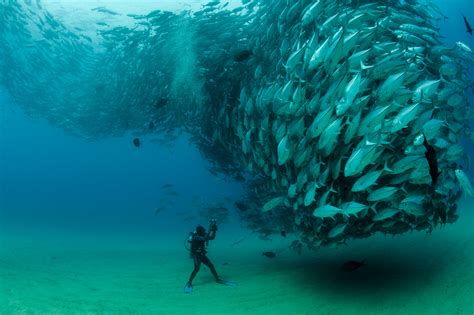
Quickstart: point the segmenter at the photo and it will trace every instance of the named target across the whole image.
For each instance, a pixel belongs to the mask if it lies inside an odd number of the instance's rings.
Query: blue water
[[[13,104],[5,89],[0,89],[0,100],[2,108],[0,187],[1,225],[7,230],[23,227],[54,229],[61,231],[116,233],[139,235],[162,235],[170,230],[188,233],[198,222],[183,222],[175,212],[191,211],[193,197],[198,197],[210,204],[215,201],[220,201],[226,196],[237,200],[242,190],[238,184],[217,179],[207,171],[208,163],[202,159],[199,151],[190,145],[185,136],[181,137],[171,150],[149,142],[154,136],[141,137],[142,145],[137,149],[132,143],[133,135],[90,142],[66,134],[59,128],[53,127],[43,120],[30,118]],[[174,198],[165,198],[175,204],[155,216],[155,209],[164,203],[159,199],[164,196],[160,187],[165,184],[172,184],[180,195]]]
[[[51,126],[45,119],[28,117],[12,100],[5,89],[0,86],[0,233],[7,235],[28,235],[33,230],[37,235],[52,232],[77,235],[89,238],[111,237],[161,241],[171,235],[185,236],[199,223],[207,226],[206,220],[196,215],[190,219],[185,216],[198,210],[195,199],[205,204],[222,203],[231,210],[229,222],[220,224],[220,233],[233,240],[240,238],[232,232],[239,231],[240,223],[232,202],[242,196],[243,189],[238,183],[215,177],[207,169],[210,165],[183,134],[170,150],[151,142],[153,135],[141,136],[142,145],[138,149],[131,143],[135,136],[131,134],[94,141],[88,141],[66,134],[60,128]],[[474,49],[474,37],[465,32],[461,11],[474,23],[474,2],[470,0],[439,1],[434,1],[450,19],[440,22],[441,31],[448,46],[460,40]],[[165,184],[172,184],[179,196],[172,197],[165,195],[160,187]],[[191,270],[191,261],[185,261],[187,270],[177,276],[180,280],[178,288]],[[433,246],[425,250],[434,256],[444,254]],[[469,157],[474,157],[474,145],[465,143]],[[181,244],[171,243],[170,247],[174,246],[185,254]],[[164,205],[168,207],[156,215],[155,209]],[[474,179],[474,166],[466,172]],[[474,71],[471,66],[470,79],[474,79]],[[291,265],[284,270],[290,272],[295,268]],[[474,96],[470,93],[470,102],[474,105]],[[463,309],[463,314],[472,311]],[[463,266],[470,263],[462,261]]]

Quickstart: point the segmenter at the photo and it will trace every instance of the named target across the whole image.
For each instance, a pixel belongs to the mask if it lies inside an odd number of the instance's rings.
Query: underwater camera
[[[209,230],[217,230],[217,221],[216,219],[212,219],[210,220],[209,221],[210,225]]]

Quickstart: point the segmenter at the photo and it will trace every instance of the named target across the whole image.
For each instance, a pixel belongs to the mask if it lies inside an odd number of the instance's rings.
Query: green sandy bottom
[[[395,237],[378,235],[369,239],[353,241],[347,246],[308,253],[298,256],[286,247],[293,239],[276,236],[272,242],[262,241],[249,234],[244,241],[232,248],[228,246],[243,235],[227,235],[225,229],[220,230],[217,239],[210,244],[209,254],[222,278],[235,280],[239,285],[235,288],[216,284],[206,267],[202,267],[194,282],[194,293],[183,294],[183,287],[192,269],[192,263],[183,247],[183,235],[164,236],[160,243],[110,238],[82,239],[80,235],[17,235],[10,233],[2,236],[0,263],[0,314],[84,314],[129,314],[378,314],[474,314],[474,209],[473,200],[462,202],[461,218],[454,224],[437,229],[430,234],[419,232]],[[367,265],[352,273],[343,272],[338,268],[345,260],[367,259]],[[261,255],[261,250],[275,250],[279,255],[271,260]]]

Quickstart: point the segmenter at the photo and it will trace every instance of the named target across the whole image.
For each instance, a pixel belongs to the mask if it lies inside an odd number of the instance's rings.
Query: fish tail
[[[403,186],[399,189],[401,190],[408,195],[408,191],[406,190],[404,186]]]
[[[370,209],[375,213],[373,214],[377,214],[376,207],[378,203],[378,201],[373,204],[374,205],[369,206],[369,210]]]
[[[424,138],[423,145],[426,147],[428,144],[427,138],[423,130],[422,133]]]
[[[373,66],[368,66],[364,65],[363,61],[361,59],[360,64],[361,70],[364,70],[369,69],[375,67],[372,65]]]
[[[388,167],[388,163],[386,160],[383,168],[383,170],[389,173],[391,173],[394,171]]]

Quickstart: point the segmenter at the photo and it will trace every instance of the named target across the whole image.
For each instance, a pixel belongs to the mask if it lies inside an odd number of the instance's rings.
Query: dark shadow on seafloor
[[[472,231],[472,224],[474,220],[474,213],[469,210],[462,212],[461,219],[455,224],[439,227],[430,234],[420,232],[389,238],[378,235],[371,239],[354,242],[350,246],[337,249],[323,249],[297,259],[276,259],[265,267],[268,272],[283,273],[291,273],[295,285],[308,287],[317,292],[325,292],[369,301],[374,295],[384,297],[408,295],[414,296],[431,287],[447,288],[457,281],[457,277],[463,277],[464,273],[472,268],[472,252],[474,248],[474,235]],[[341,266],[345,261],[366,259],[366,264],[351,272],[341,271]],[[473,204],[471,198],[463,207],[468,207]]]
[[[370,251],[366,250],[361,254],[365,254],[366,264],[356,270],[349,272],[341,270],[341,265],[348,260],[358,260],[361,255],[349,255],[345,253],[338,253],[326,256],[316,257],[309,257],[299,260],[275,260],[273,264],[266,266],[268,272],[285,273],[291,273],[295,285],[302,286],[312,289],[316,292],[323,292],[363,300],[372,300],[375,292],[377,296],[398,296],[407,294],[416,295],[418,290],[423,290],[432,285],[441,286],[448,285],[440,282],[444,277],[438,276],[449,271],[451,266],[447,265],[445,260],[434,259],[436,253],[422,251],[416,254],[416,249],[411,248],[405,252],[398,250],[391,252],[384,251],[383,255],[378,250]],[[444,254],[440,249],[439,254]]]

